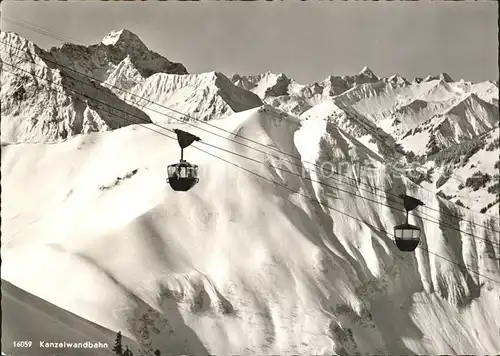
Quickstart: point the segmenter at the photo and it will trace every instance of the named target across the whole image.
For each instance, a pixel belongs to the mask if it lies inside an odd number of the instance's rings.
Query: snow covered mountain
[[[499,122],[499,112],[497,107],[482,100],[476,94],[470,93],[457,100],[452,104],[437,114],[435,113],[427,120],[417,125],[414,124],[412,128],[404,134],[399,141],[404,148],[411,147],[411,151],[417,154],[432,154],[456,144],[462,143],[497,127]],[[414,118],[416,116],[409,114],[410,118]],[[421,145],[426,142],[425,146]],[[407,111],[404,115],[408,115]]]
[[[9,142],[45,142],[56,141],[79,134],[110,130],[136,123],[152,122],[145,113],[119,99],[116,95],[88,77],[78,74],[58,65],[56,59],[51,52],[44,51],[31,42],[13,33],[0,32],[0,76],[2,84],[0,93],[2,118],[1,125],[1,140]],[[120,120],[112,114],[113,110],[124,114]]]
[[[300,115],[306,110],[328,98],[339,94],[359,84],[369,83],[378,81],[378,79],[369,68],[364,67],[358,75],[350,76],[330,76],[320,83],[315,83],[311,85],[303,85],[296,83],[293,79],[289,79],[285,74],[274,74],[269,72],[259,75],[248,76],[232,75],[231,80],[237,85],[255,93],[267,103],[279,108],[292,114]]]
[[[2,40],[28,51],[20,58],[2,46],[2,99],[2,291],[10,312],[3,314],[2,351],[12,356],[18,351],[4,346],[21,336],[32,340],[62,338],[78,341],[88,338],[112,344],[114,332],[121,331],[134,353],[152,356],[154,350],[177,355],[242,354],[323,355],[342,354],[491,354],[500,352],[498,340],[500,298],[500,223],[498,217],[498,126],[497,83],[454,82],[446,76],[409,81],[397,75],[381,79],[365,67],[358,75],[330,78],[314,85],[299,85],[284,75],[226,76],[217,72],[186,74],[181,65],[162,59],[140,45],[135,35],[121,31],[107,36],[102,44],[86,47],[68,45],[46,52],[16,35],[2,33]],[[203,139],[185,150],[185,159],[200,166],[200,182],[187,193],[173,192],[165,182],[166,166],[179,160],[179,143],[147,128],[163,132],[157,123],[168,129],[181,128]],[[406,217],[398,194],[408,194],[426,202],[408,217],[422,232],[420,248],[411,253],[400,252],[393,243],[392,229]],[[79,97],[101,118],[113,119],[90,129],[75,129]],[[445,148],[431,154],[422,138],[418,143],[405,141],[418,128],[434,133]],[[423,179],[409,178],[405,171],[412,168],[409,152],[423,147],[428,156],[419,156]],[[28,70],[26,82],[16,84],[6,62]],[[50,64],[58,56],[94,79]],[[125,124],[124,116],[146,118],[145,125]],[[29,124],[28,119],[40,117],[53,126]],[[43,356],[46,350],[36,348],[29,355]],[[4,124],[10,129],[9,142],[3,136]],[[54,79],[55,84],[44,84],[38,77]],[[99,59],[98,53],[108,53],[112,60]],[[186,121],[180,112],[198,119]],[[64,141],[49,144],[47,137]],[[181,124],[163,114],[183,119]],[[114,108],[96,102],[103,99]],[[95,84],[93,91],[82,82]],[[76,88],[87,95],[71,93]],[[4,120],[4,100],[8,105]]]
[[[454,80],[446,73],[408,80],[397,74],[387,78],[378,76],[365,66],[358,74],[350,76],[330,76],[321,82],[303,86],[283,74],[276,75],[268,72],[262,75],[246,76],[233,75],[232,79],[235,84],[258,94],[265,102],[289,113],[299,115],[302,120],[322,119],[333,123],[355,137],[374,152],[391,161],[405,161],[409,163],[417,157],[417,163],[428,167],[420,173],[429,177],[426,182],[419,178],[413,179],[445,197],[460,196],[458,187],[452,194],[448,189],[446,194],[440,184],[445,176],[459,176],[461,180],[472,179],[477,172],[461,169],[476,152],[461,152],[464,148],[456,149],[460,146],[476,149],[480,138],[490,134],[499,124],[498,83],[490,81],[475,83]],[[441,151],[457,153],[462,165],[455,167],[449,164],[437,167],[431,157]],[[477,195],[495,197],[495,193],[488,192],[487,185],[478,188]],[[475,204],[467,204],[469,208],[479,211],[495,202],[482,206],[477,200]],[[485,164],[493,167],[497,159],[492,156]],[[499,152],[498,147],[492,149],[492,154],[498,156]],[[490,177],[493,183],[496,179],[494,173]],[[493,214],[497,210],[485,209]],[[487,143],[483,143],[481,149],[485,149]]]
[[[147,48],[138,36],[126,30],[112,32],[104,37],[101,43],[87,47],[68,44],[50,50],[58,62],[96,79],[120,98],[142,110],[155,121],[165,122],[165,115],[174,116],[169,120],[175,122],[186,119],[185,115],[174,112],[178,111],[201,120],[208,120],[222,118],[237,112],[257,107],[263,104],[258,96],[234,86],[231,81],[222,74],[217,72],[190,75],[182,64],[172,62]],[[164,110],[166,106],[176,111]],[[148,98],[148,102],[140,98]]]
[[[419,182],[423,187],[434,191],[438,191],[440,195],[455,203],[477,212],[498,216],[500,199],[499,176],[500,163],[499,152],[499,127],[460,144],[453,145],[431,156],[425,164],[427,177]]]
[[[157,73],[188,74],[187,69],[180,63],[172,62],[153,51],[149,50],[137,35],[125,29],[118,31],[114,31],[105,36],[100,43],[88,46],[77,45],[69,43],[65,43],[60,47],[51,49],[50,53],[55,59],[60,64],[71,67],[86,75],[101,81],[105,80],[114,73],[117,67],[126,59],[130,62],[137,71],[145,78]]]
[[[111,32],[100,43],[86,47],[67,43],[60,47],[45,51],[16,34],[2,32],[0,42],[2,88],[0,95],[2,102],[2,140],[9,142],[46,142],[59,141],[75,135],[93,132],[111,130],[131,124],[142,124],[151,122],[150,117],[157,118],[159,112],[172,115],[179,121],[185,117],[156,105],[163,105],[203,120],[222,118],[236,112],[260,106],[262,102],[257,95],[234,86],[222,73],[209,73],[190,76],[182,64],[172,62],[147,48],[137,36],[128,30]],[[148,98],[157,104],[138,99],[139,96]],[[117,119],[116,113],[127,114],[121,119]]]
[[[154,122],[161,123],[200,120],[205,121],[224,118],[234,113],[258,107],[263,104],[258,96],[235,85],[225,76],[218,72],[200,74],[178,75],[158,73],[144,80],[139,80],[137,84],[126,91],[120,90],[123,86],[119,85],[121,80],[116,80],[118,84],[108,80],[106,84],[119,96],[124,100],[138,107],[150,116]],[[117,79],[119,76],[110,79]],[[126,78],[131,78],[127,74]]]
[[[325,119],[341,114],[347,107],[349,112],[342,113],[347,117],[355,116],[363,116],[389,135],[408,152],[416,154],[432,154],[451,145],[463,142],[497,127],[499,122],[498,101],[498,85],[493,82],[473,83],[462,81],[456,82],[446,73],[411,82],[397,74],[387,78],[379,78],[366,66],[359,74],[351,76],[330,76],[322,82],[309,85],[300,85],[283,74],[275,75],[271,73],[245,77],[235,75],[231,78],[235,84],[252,91],[259,95],[265,102],[290,113],[300,115],[304,118],[321,115]]]

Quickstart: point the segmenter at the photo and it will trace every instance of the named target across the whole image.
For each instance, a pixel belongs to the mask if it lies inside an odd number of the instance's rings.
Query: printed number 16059
[[[28,348],[32,346],[32,341],[14,341],[13,343],[14,347],[24,348]]]

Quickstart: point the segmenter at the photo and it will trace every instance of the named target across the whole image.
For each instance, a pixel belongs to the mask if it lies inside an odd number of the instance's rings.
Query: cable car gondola
[[[200,138],[189,133],[178,129],[173,130],[177,134],[177,138],[181,151],[181,157],[179,163],[174,164],[167,166],[167,172],[168,176],[167,181],[174,191],[187,191],[199,182],[198,171],[198,166],[185,161],[183,155],[183,150],[195,141],[200,141]]]
[[[414,209],[419,206],[424,204],[423,202],[415,198],[403,194],[399,197],[403,199],[406,212],[406,219],[405,223],[395,226],[394,229],[395,243],[399,250],[403,251],[408,252],[414,251],[418,246],[420,242],[421,229],[414,225],[408,224],[408,212]]]

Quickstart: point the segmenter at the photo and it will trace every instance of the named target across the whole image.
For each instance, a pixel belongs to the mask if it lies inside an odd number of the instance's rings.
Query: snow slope
[[[498,312],[500,283],[488,280],[421,249],[413,253],[400,253],[385,232],[403,220],[403,212],[354,197],[352,192],[387,204],[391,198],[383,192],[381,197],[317,174],[317,180],[342,188],[345,192],[309,181],[307,177],[314,174],[292,164],[290,157],[276,158],[274,148],[311,162],[323,162],[326,157],[357,157],[376,166],[359,178],[354,171],[348,170],[349,177],[398,193],[406,192],[423,200],[438,212],[425,211],[440,223],[430,223],[418,212],[409,219],[423,228],[423,247],[500,282],[498,260],[498,236],[475,224],[499,230],[498,221],[454,206],[402,178],[387,174],[381,158],[349,134],[321,120],[300,121],[266,105],[211,122],[229,132],[222,134],[240,142],[244,136],[262,144],[244,142],[267,153],[260,153],[187,125],[181,127],[201,137],[203,141],[268,163],[263,165],[196,143],[185,151],[186,159],[199,165],[201,180],[189,193],[174,193],[165,183],[166,165],[178,159],[178,142],[137,126],[75,137],[58,144],[15,144],[2,146],[2,278],[32,294],[110,330],[120,330],[149,349],[159,348],[163,354],[249,354],[456,353],[491,354],[498,351],[499,319],[490,317]],[[200,148],[263,176],[264,180],[194,148]],[[450,221],[445,213],[460,214],[467,222]],[[318,205],[307,197],[317,198],[337,211]],[[487,241],[445,227],[450,224]],[[278,167],[298,174],[283,173]]]
[[[411,82],[397,74],[387,78],[377,76],[365,66],[360,73],[350,76],[330,76],[321,82],[308,85],[300,85],[282,73],[278,75],[270,73],[250,76],[233,75],[232,81],[237,85],[254,92],[267,103],[287,112],[305,117],[311,116],[312,112],[322,111],[324,119],[336,114],[337,108],[330,112],[325,110],[331,100],[335,101],[335,107],[345,107],[370,121],[391,136],[391,140],[396,140],[404,150],[418,155],[434,153],[438,149],[442,149],[454,144],[466,141],[497,126],[499,121],[498,106],[498,83],[487,81],[475,84],[462,80],[455,82],[448,74],[430,75],[424,79]],[[315,107],[319,105],[321,109]]]
[[[334,124],[338,127],[352,135],[374,152],[383,157],[388,158],[394,155],[396,142],[392,137],[354,109],[344,104],[343,102],[333,98],[333,99],[325,101],[304,112],[300,117],[303,120],[324,120]]]
[[[405,150],[420,154],[433,153],[429,140],[422,142],[422,130],[428,131],[427,137],[431,138],[435,131],[439,131],[436,138],[439,148],[443,148],[455,143],[464,141],[476,135],[481,134],[498,125],[499,120],[498,107],[482,99],[486,92],[479,86],[467,86],[462,83],[449,83],[442,80],[432,80],[409,85],[395,86],[382,82],[358,86],[336,97],[337,100],[354,109],[375,123],[399,142]],[[420,142],[416,145],[411,144],[411,140]],[[493,88],[490,88],[489,96],[493,93]],[[476,94],[471,88],[478,89]],[[496,93],[498,97],[498,87]]]
[[[459,147],[454,148],[443,151],[432,158],[429,165],[437,168],[435,175],[434,173],[435,190],[443,192],[446,195],[451,197],[451,201],[462,204],[472,210],[479,212],[483,209],[488,213],[494,216],[498,216],[499,212],[498,207],[499,197],[498,179],[500,163],[496,163],[500,160],[498,153],[499,135],[500,128],[496,128],[470,142],[471,149],[459,151]],[[480,183],[478,178],[474,178],[474,174],[478,174],[490,176]],[[495,190],[495,181],[497,185]]]
[[[123,87],[115,84],[110,88],[123,99],[144,111],[156,122],[178,122],[182,119],[188,119],[185,115],[204,121],[224,118],[234,113],[258,107],[263,104],[260,98],[253,93],[236,86],[225,76],[218,72],[208,72],[210,73],[181,75],[158,73],[141,82],[137,82],[134,86],[125,92],[118,89]],[[165,115],[174,116],[168,119]],[[130,74],[124,77],[130,78]]]
[[[10,355],[38,355],[51,353],[74,354],[94,356],[114,355],[112,349],[116,336],[116,331],[111,331],[45,301],[25,291],[2,279],[1,283],[2,293],[2,351]],[[76,349],[72,348],[45,348],[45,342],[51,343],[65,342],[70,343],[80,343],[91,342],[93,347],[83,346]],[[32,341],[32,346],[28,348],[13,347],[15,341],[24,341]],[[123,345],[128,345],[131,350],[135,351],[139,347],[131,339],[123,338]],[[43,348],[39,343],[43,341]],[[67,279],[72,278],[68,275]]]

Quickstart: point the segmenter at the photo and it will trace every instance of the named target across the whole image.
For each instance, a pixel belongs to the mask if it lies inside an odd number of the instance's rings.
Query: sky
[[[2,1],[2,31],[14,31],[45,49],[63,43],[56,37],[69,39],[82,44],[98,43],[109,31],[125,28],[137,34],[148,47],[172,61],[183,63],[190,73],[218,71],[230,76],[235,73],[244,75],[268,72],[283,73],[303,84],[321,81],[329,75],[348,75],[357,73],[366,65],[380,76],[399,74],[410,79],[445,72],[456,80],[465,79],[473,82],[498,79],[498,5],[496,1],[484,2],[451,2],[437,1],[393,2],[315,1],[258,1],[254,2],[228,1],[175,2],[71,1]],[[43,35],[25,27],[37,28],[53,37]]]

